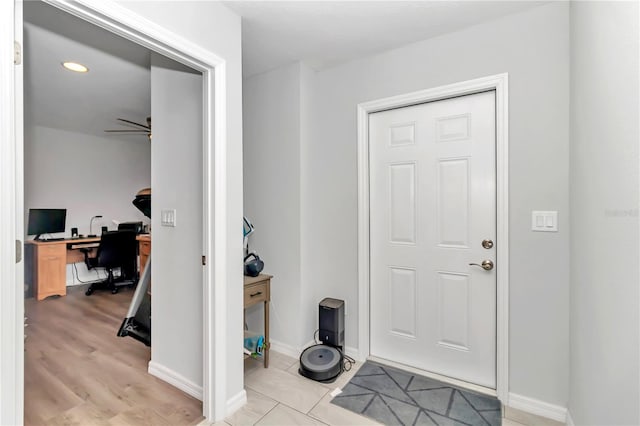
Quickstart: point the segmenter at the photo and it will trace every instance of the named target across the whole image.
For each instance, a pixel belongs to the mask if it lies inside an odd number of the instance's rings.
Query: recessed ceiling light
[[[85,66],[81,64],[74,62],[63,62],[62,65],[65,68],[71,71],[82,73],[84,73],[88,72],[88,68]]]

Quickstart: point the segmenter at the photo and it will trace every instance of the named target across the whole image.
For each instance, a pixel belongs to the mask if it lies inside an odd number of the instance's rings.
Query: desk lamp
[[[89,233],[88,237],[96,237],[97,235],[92,233],[92,227],[93,221],[97,218],[101,218],[104,216],[100,215],[96,215],[92,217],[90,221],[90,235]]]

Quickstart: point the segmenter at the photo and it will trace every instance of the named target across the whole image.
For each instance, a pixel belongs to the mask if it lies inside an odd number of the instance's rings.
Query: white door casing
[[[369,117],[370,184],[370,248],[371,252],[370,315],[370,352],[373,356],[494,389],[496,384],[495,367],[496,317],[495,269],[487,270],[469,264],[488,259],[495,263],[495,246],[486,249],[480,244],[484,240],[495,241],[495,91],[481,93],[373,113]]]
[[[365,361],[370,355],[370,248],[369,131],[369,115],[376,112],[487,91],[495,89],[496,163],[496,207],[497,211],[495,252],[495,263],[501,267],[496,272],[496,318],[497,322],[496,337],[496,393],[501,402],[508,405],[509,376],[509,248],[508,225],[509,221],[508,198],[508,74],[504,73],[381,99],[359,104],[357,108],[358,120],[358,280],[359,284],[358,333],[359,358]]]
[[[0,364],[0,424],[21,424],[23,418],[22,405],[23,383],[24,290],[22,277],[23,262],[19,260],[16,241],[22,241],[22,216],[16,207],[22,208],[22,197],[18,189],[22,184],[22,76],[23,68],[22,64],[14,64],[14,41],[22,42],[22,4],[16,4],[12,1],[0,2],[0,207],[0,284]]]
[[[227,87],[225,59],[187,40],[111,1],[99,0],[44,0],[49,4],[184,64],[203,73],[204,147],[203,199],[204,203],[204,254],[210,260],[204,268],[203,312],[204,320],[203,346],[204,350],[203,413],[206,419],[213,421],[224,419],[227,407],[226,392],[226,352],[215,348],[226,348],[226,322],[228,309],[242,309],[240,305],[228,308],[226,288],[228,265],[235,264],[236,256],[227,254],[228,236],[227,210],[232,209],[228,205],[227,188],[231,174],[227,166]],[[15,23],[23,17],[13,13],[21,10],[21,0],[0,2],[0,53],[0,91],[1,95],[0,122],[1,143],[0,168],[0,198],[3,206],[0,223],[0,273],[3,285],[0,291],[0,362],[0,424],[21,424],[23,415],[23,310],[18,308],[23,299],[23,283],[18,281],[15,262],[15,240],[22,238],[22,223],[16,223],[16,214],[22,217],[22,199],[15,195],[23,191],[23,184],[15,175],[22,170],[15,165],[22,159],[22,145],[21,134],[14,129],[23,122],[15,114],[22,101],[22,93],[17,93],[13,55],[14,30],[22,26]]]

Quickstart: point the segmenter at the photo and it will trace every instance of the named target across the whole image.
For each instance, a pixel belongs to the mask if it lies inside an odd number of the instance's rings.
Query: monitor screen
[[[30,209],[29,212],[28,225],[28,229],[27,231],[28,235],[35,235],[38,240],[41,234],[64,232],[66,223],[66,209]]]

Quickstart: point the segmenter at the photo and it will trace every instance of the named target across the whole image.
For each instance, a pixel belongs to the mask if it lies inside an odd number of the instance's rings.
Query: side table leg
[[[265,339],[264,362],[264,368],[268,368],[269,360],[270,345],[269,334],[269,302],[267,299],[264,303],[264,319]]]

